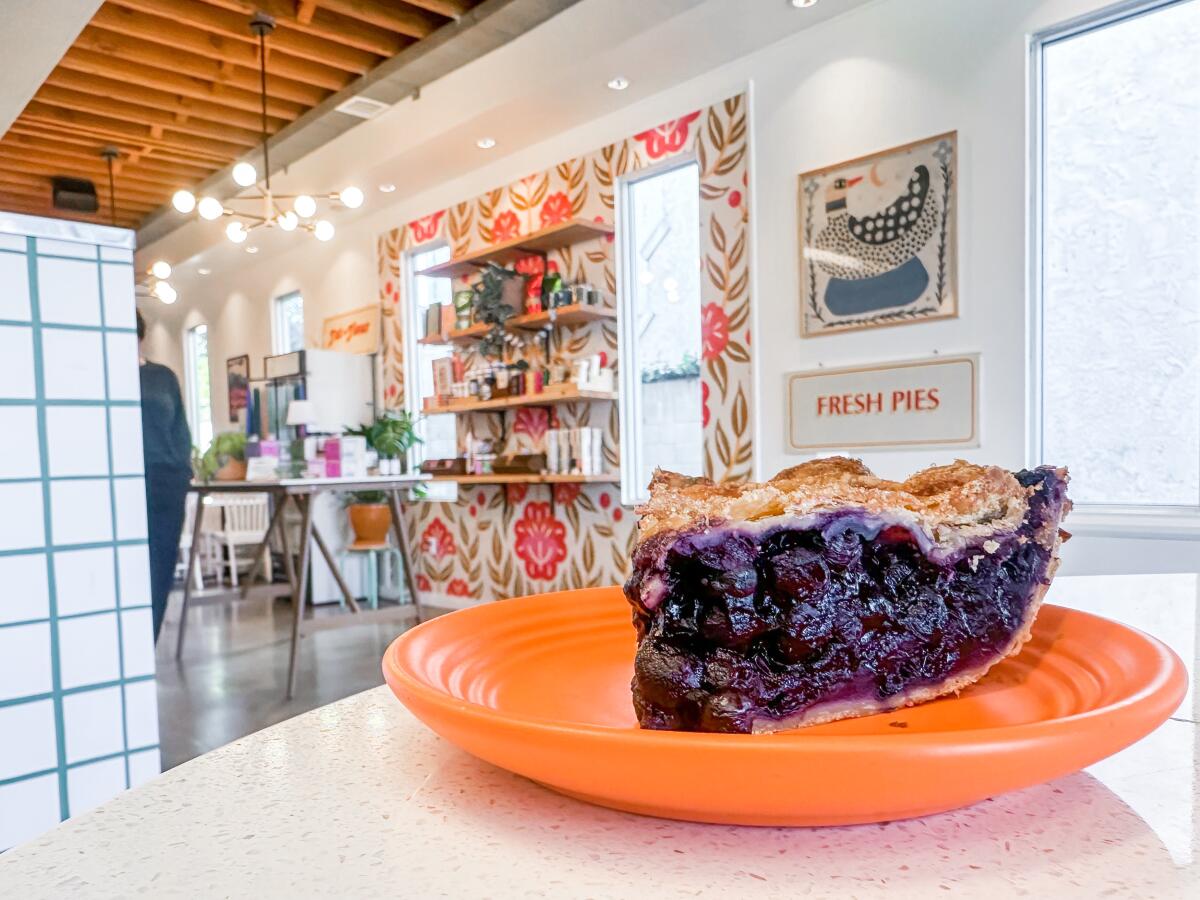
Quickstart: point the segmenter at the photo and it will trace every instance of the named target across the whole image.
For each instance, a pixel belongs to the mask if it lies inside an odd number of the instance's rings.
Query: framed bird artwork
[[[808,337],[954,317],[958,315],[956,215],[957,173],[956,132],[950,132],[800,175],[799,183],[801,256],[802,336]]]

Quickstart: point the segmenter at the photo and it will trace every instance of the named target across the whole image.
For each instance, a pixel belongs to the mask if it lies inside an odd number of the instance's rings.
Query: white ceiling
[[[364,188],[369,202],[359,211],[343,210],[330,217],[339,228],[396,200],[465,174],[495,160],[665,90],[864,3],[869,0],[823,0],[812,8],[795,9],[785,0],[585,0],[536,29],[424,88],[419,100],[401,102],[386,113],[332,140],[271,181],[276,192],[327,192],[352,183]],[[257,240],[261,253],[252,258],[223,238],[223,222],[209,223],[182,216],[179,229],[138,251],[139,264],[162,258],[173,262],[181,278],[198,264],[217,270],[264,262],[274,248],[294,245],[297,235],[267,233]],[[608,89],[605,83],[617,74],[629,79],[632,87],[619,93]],[[481,135],[494,137],[498,145],[484,157],[474,142]],[[375,190],[379,183],[395,183],[397,192],[385,196]]]
[[[5,133],[99,7],[103,0],[0,0],[0,59],[3,65],[3,79],[0,91],[0,136]]]

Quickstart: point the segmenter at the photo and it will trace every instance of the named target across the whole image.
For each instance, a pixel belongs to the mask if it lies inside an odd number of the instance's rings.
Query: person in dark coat
[[[153,629],[156,642],[160,633],[172,584],[184,519],[187,494],[192,475],[191,459],[192,443],[178,380],[168,366],[146,361],[142,355],[140,369],[142,423],[149,545]],[[139,351],[145,336],[145,322],[140,311],[136,314]]]

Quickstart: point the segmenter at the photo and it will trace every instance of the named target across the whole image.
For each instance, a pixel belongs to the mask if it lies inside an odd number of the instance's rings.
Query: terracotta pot
[[[245,460],[241,460],[230,458],[214,474],[214,480],[219,481],[245,481],[247,472],[247,464]]]
[[[392,521],[390,507],[385,504],[353,504],[348,507],[350,521],[357,541],[363,543],[386,543],[388,531]]]

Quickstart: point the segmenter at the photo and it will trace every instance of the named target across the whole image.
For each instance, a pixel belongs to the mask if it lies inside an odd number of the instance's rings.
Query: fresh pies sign
[[[978,418],[979,354],[973,354],[834,369],[823,369],[787,374],[788,448],[790,452],[858,448],[962,446],[979,446]]]

